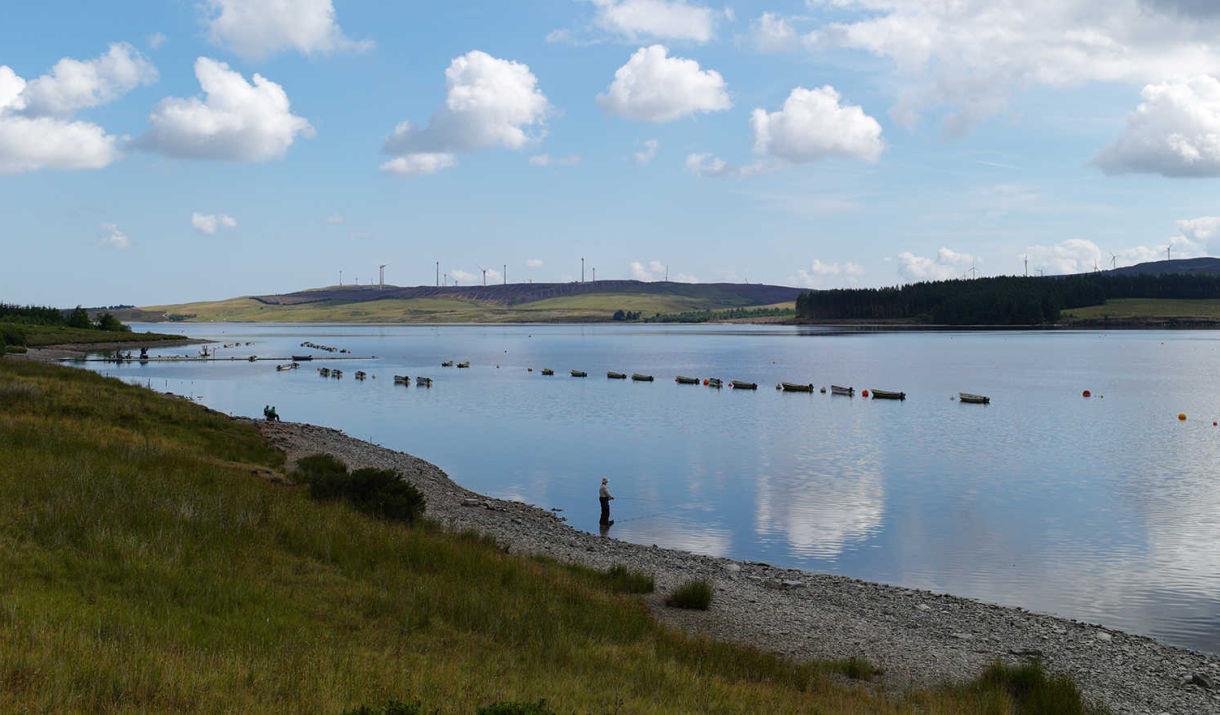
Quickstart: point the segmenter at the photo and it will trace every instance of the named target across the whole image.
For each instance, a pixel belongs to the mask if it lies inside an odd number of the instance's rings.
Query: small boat
[[[297,368],[298,364],[296,362],[284,365],[277,365],[276,368],[277,371],[289,371]]]
[[[297,362],[310,361],[313,359],[311,355],[293,355],[291,357],[293,362]]]
[[[628,376],[624,373],[609,371],[607,374],[607,379],[625,380]]]
[[[757,390],[757,383],[747,382],[740,380],[732,380],[729,385],[734,389]]]
[[[554,376],[554,370],[549,368],[545,368],[540,371],[543,376]]]
[[[699,378],[695,377],[691,377],[679,375],[675,377],[675,382],[679,384],[683,384],[698,385],[700,382]]]
[[[580,378],[587,377],[587,372],[578,370],[571,370],[570,373],[572,377],[578,377]]]
[[[356,380],[362,381],[366,379],[367,375],[364,371],[357,371],[354,376]]]
[[[878,390],[873,388],[872,393],[872,399],[901,400],[905,400],[906,398],[905,392]]]
[[[467,368],[471,367],[469,361],[465,361],[457,363],[456,367],[459,368]]]
[[[721,378],[707,378],[704,383],[708,387],[716,389],[721,389],[723,385]]]
[[[249,362],[255,362],[259,359],[256,355],[252,355],[248,357]]]
[[[336,369],[331,371],[331,376],[336,379],[341,379],[343,375],[342,371]]]
[[[986,405],[990,403],[990,399],[988,396],[962,392],[959,395],[959,401],[963,403],[972,404],[981,404]]]
[[[441,363],[442,368],[443,367],[452,367],[454,366],[454,362],[453,360],[449,360]]]
[[[402,375],[394,375],[393,380],[394,384],[410,385],[410,377]]]
[[[427,377],[416,377],[416,386],[430,388],[432,385],[432,379]]]
[[[325,377],[329,377],[331,372],[329,368],[324,367],[318,369],[318,375]]]
[[[811,393],[815,390],[813,384],[797,384],[785,382],[781,382],[779,386],[783,392],[800,392]]]
[[[831,385],[831,395],[854,396],[854,388],[835,385]]]
[[[633,373],[631,377],[632,381],[649,382],[653,382],[655,378],[651,375],[647,375],[638,373]]]

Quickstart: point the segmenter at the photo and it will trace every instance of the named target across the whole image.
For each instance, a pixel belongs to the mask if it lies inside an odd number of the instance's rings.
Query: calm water
[[[303,340],[345,347],[380,360],[306,364],[298,371],[277,373],[271,363],[95,364],[101,371],[182,394],[229,413],[260,417],[263,404],[275,404],[284,420],[320,423],[432,460],[465,486],[492,495],[561,509],[575,527],[596,531],[598,479],[607,475],[616,494],[614,537],[957,594],[1100,623],[1202,650],[1220,652],[1220,458],[1220,332],[997,332],[837,334],[783,327],[541,326],[435,327],[272,326],[230,325],[174,326],[191,335],[255,344],[221,351],[221,355],[290,355]],[[779,380],[906,390],[905,403],[775,392]],[[675,374],[749,379],[761,384],[757,393],[676,385]],[[607,369],[656,374],[654,384],[605,380]],[[392,385],[394,373],[434,377],[432,390]],[[990,394],[991,406],[962,405],[951,399],[959,390]],[[314,368],[328,364],[344,368],[344,380],[322,379]],[[470,370],[440,369],[445,359],[471,360]],[[377,377],[361,384],[350,377],[359,368]],[[572,367],[589,371],[586,380],[567,377]],[[196,353],[194,346],[163,353]]]

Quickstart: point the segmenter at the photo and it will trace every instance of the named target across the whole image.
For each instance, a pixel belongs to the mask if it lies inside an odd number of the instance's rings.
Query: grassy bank
[[[169,340],[181,340],[183,336],[154,333],[143,333],[123,331],[117,331],[12,323],[0,323],[0,335],[8,345],[16,345],[30,347],[43,347],[51,345],[129,343],[133,345],[151,344]]]
[[[0,711],[241,711],[332,712],[395,700],[424,703],[425,711],[468,713],[493,701],[546,702],[557,712],[1068,712],[1076,693],[1070,685],[1006,670],[954,688],[891,700],[839,682],[844,674],[868,673],[858,662],[795,664],[752,650],[684,636],[659,626],[636,594],[640,580],[510,555],[483,539],[375,520],[340,502],[314,502],[304,488],[279,484],[283,458],[253,428],[192,404],[81,371],[41,364],[0,360],[0,615]],[[1029,710],[1030,692],[1053,698],[1054,709]]]
[[[1112,299],[1101,305],[1063,310],[1063,318],[1069,320],[1095,320],[1102,319],[1131,321],[1136,320],[1185,320],[1220,321],[1220,300],[1208,299]]]

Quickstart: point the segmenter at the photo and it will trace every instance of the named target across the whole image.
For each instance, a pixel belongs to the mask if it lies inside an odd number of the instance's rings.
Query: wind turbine
[[[581,259],[581,282],[584,283],[585,281],[585,259],[583,256]]]
[[[502,265],[503,270],[502,277],[503,285],[507,285],[507,264]]]
[[[379,264],[379,284],[378,289],[383,291],[384,287],[384,270],[389,264]]]
[[[487,269],[484,268],[480,266],[478,266],[482,273],[483,285],[485,288],[486,286],[486,279]]]
[[[1167,253],[1167,260],[1172,260],[1171,255],[1172,244],[1168,244],[1166,249]]]
[[[972,257],[972,265],[969,271],[973,280],[977,277],[976,264],[976,259]]]
[[[1116,261],[1117,259],[1116,254],[1111,253],[1112,259],[1112,270],[1116,270]]]

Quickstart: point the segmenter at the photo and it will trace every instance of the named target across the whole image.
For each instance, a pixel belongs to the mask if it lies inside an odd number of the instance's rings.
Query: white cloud
[[[650,139],[643,142],[643,148],[633,154],[634,161],[639,166],[644,166],[649,164],[656,156],[659,150],[659,141],[655,139]]]
[[[1199,217],[1199,218],[1179,220],[1177,225],[1182,236],[1194,242],[1207,243],[1220,237],[1220,217]]]
[[[447,90],[445,104],[433,114],[426,126],[416,127],[407,122],[400,123],[384,144],[383,151],[398,158],[384,163],[382,169],[404,173],[428,173],[454,165],[456,153],[491,147],[519,149],[541,138],[545,118],[550,108],[547,98],[537,87],[537,80],[526,64],[496,58],[478,50],[456,57],[445,71]]]
[[[809,162],[831,157],[846,157],[876,162],[884,148],[881,125],[858,106],[841,104],[839,92],[828,85],[817,89],[793,88],[780,111],[768,113],[765,109],[755,109],[751,118],[756,153],[792,162]]]
[[[1167,77],[1220,72],[1220,46],[1214,41],[1220,26],[1220,15],[1185,11],[1182,3],[1142,0],[1111,0],[1100,13],[1095,0],[962,0],[935,2],[924,0],[815,0],[813,4],[833,6],[836,14],[853,13],[849,19],[822,25],[804,38],[813,49],[837,47],[855,48],[892,61],[905,87],[892,113],[901,121],[914,122],[927,109],[941,105],[950,109],[949,130],[961,130],[1004,109],[1011,92],[1032,86],[1071,87],[1094,81],[1135,83],[1158,82]]]
[[[149,48],[155,50],[160,48],[165,45],[168,40],[167,36],[161,32],[155,32],[147,37],[146,42]]]
[[[750,44],[758,51],[767,53],[791,51],[798,45],[798,37],[796,31],[786,18],[770,12],[766,12],[751,22],[749,37]]]
[[[131,243],[127,235],[120,230],[115,224],[107,223],[101,226],[103,234],[99,244],[104,247],[119,250],[124,250],[130,247]]]
[[[528,259],[526,262],[526,266],[531,269],[535,269],[540,268],[545,264],[541,259]]]
[[[858,282],[858,278],[864,274],[864,269],[856,263],[850,261],[843,263],[834,262],[830,263],[815,259],[808,269],[801,269],[797,271],[796,282],[799,286],[818,289],[854,285]]]
[[[110,102],[139,86],[155,82],[158,76],[155,67],[128,43],[115,43],[110,45],[106,54],[94,59],[84,61],[63,57],[52,67],[51,72],[32,80],[26,85],[22,94],[25,112],[32,115],[68,115],[83,109],[99,106]]]
[[[381,164],[381,170],[404,175],[424,175],[433,173],[456,165],[456,158],[452,153],[438,152],[415,152],[391,159]]]
[[[58,116],[31,116],[43,111],[88,106],[114,99],[121,93],[125,75],[120,71],[100,73],[106,77],[100,81],[98,73],[83,72],[83,84],[76,85],[70,80],[77,65],[89,65],[65,58],[57,63],[55,72],[28,83],[8,66],[0,65],[0,173],[13,173],[44,169],[97,169],[107,166],[119,157],[118,140],[96,124]],[[37,90],[31,96],[31,88],[36,86]]]
[[[1031,271],[1040,270],[1048,274],[1068,274],[1092,271],[1101,265],[1101,251],[1095,243],[1086,239],[1070,239],[1050,246],[1040,245],[1029,246],[1026,250]]]
[[[652,282],[665,280],[668,272],[666,265],[659,261],[653,260],[646,263],[634,261],[629,264],[629,271],[633,279],[640,281]],[[669,282],[695,283],[699,281],[696,276],[679,272],[668,275]]]
[[[680,0],[591,0],[596,7],[596,24],[603,29],[632,41],[642,38],[672,39],[704,43],[714,38],[717,13],[710,8]]]
[[[1171,177],[1220,177],[1220,80],[1209,76],[1197,76],[1185,80],[1146,85],[1142,92],[1142,102],[1128,118],[1126,128],[1117,141],[1099,154],[1095,162],[1107,173],[1153,173]]]
[[[193,212],[191,218],[191,223],[195,230],[204,235],[213,235],[220,229],[229,229],[236,228],[237,222],[234,218],[226,214],[204,214]]]
[[[449,276],[457,283],[477,283],[480,276],[461,269],[449,270]]]
[[[151,128],[141,142],[144,146],[164,154],[176,157],[261,162],[282,157],[299,136],[311,137],[314,133],[312,126],[303,118],[292,114],[288,96],[280,85],[255,73],[252,84],[226,64],[201,56],[195,62],[195,73],[206,98],[165,98],[157,105],[149,117]]]
[[[942,246],[935,257],[918,256],[910,252],[902,252],[897,257],[899,264],[898,273],[904,278],[911,281],[935,281],[963,277],[978,260],[975,256],[955,251]]]
[[[688,59],[668,56],[668,50],[661,44],[638,49],[616,72],[613,80],[605,93],[598,95],[597,101],[606,110],[634,120],[653,122],[670,122],[696,113],[728,110],[732,105],[722,76],[714,70],[701,70],[698,62]]]
[[[295,50],[305,54],[326,53],[341,50],[364,50],[373,47],[372,41],[353,41],[345,35],[337,22],[332,0],[207,0],[208,28],[210,38],[214,43],[227,47],[246,59],[261,59],[284,50]]]
[[[687,156],[684,163],[686,169],[691,173],[700,177],[748,177],[765,171],[768,167],[763,162],[756,162],[745,165],[732,164],[720,158],[707,153],[692,153]]]
[[[581,159],[580,155],[555,156],[545,153],[528,157],[528,161],[530,165],[542,167],[556,166],[557,167],[567,167],[579,165]]]

